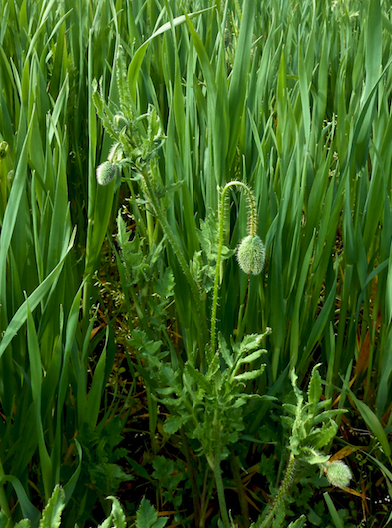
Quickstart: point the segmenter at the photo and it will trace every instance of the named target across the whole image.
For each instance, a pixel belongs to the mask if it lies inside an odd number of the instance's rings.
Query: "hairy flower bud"
[[[100,185],[106,185],[116,177],[117,173],[117,166],[110,161],[107,161],[98,166],[96,173],[97,180]]]
[[[251,273],[255,275],[259,274],[263,269],[265,258],[265,248],[261,239],[256,235],[248,235],[239,244],[237,252],[237,258],[240,268],[247,274]]]
[[[337,460],[326,464],[327,466],[326,475],[329,482],[333,485],[342,488],[348,487],[350,481],[352,478],[352,474],[350,469],[345,463],[340,460]]]

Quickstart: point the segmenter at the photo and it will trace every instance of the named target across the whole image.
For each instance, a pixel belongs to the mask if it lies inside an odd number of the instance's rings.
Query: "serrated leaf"
[[[158,193],[157,192],[158,197],[165,197],[169,194],[173,193],[180,189],[183,185],[184,184],[184,180],[183,180],[170,184],[166,186]]]
[[[294,367],[290,372],[290,377],[294,392],[297,398],[298,399],[302,393],[298,388],[297,385],[297,381],[298,377],[295,372],[295,371]],[[302,405],[302,400],[301,403]]]
[[[230,258],[235,255],[236,251],[236,249],[231,249],[224,245],[222,247],[221,258],[225,260]]]
[[[240,398],[236,398],[235,401],[231,406],[233,408],[238,408],[246,404],[248,398],[242,397],[238,397]]]
[[[132,240],[129,239],[130,235],[127,230],[126,225],[121,215],[121,211],[119,211],[117,218],[117,226],[118,230],[117,235],[117,240],[121,249],[121,253],[126,269],[132,278],[132,282],[136,282],[140,276],[147,273],[149,269],[149,266],[146,261],[141,248],[141,242],[138,234],[136,232]]]
[[[39,524],[39,528],[58,528],[61,523],[61,515],[63,510],[65,506],[65,491],[57,485],[56,486],[43,512],[42,517]]]
[[[216,212],[210,212],[207,216],[205,220],[200,220],[200,229],[197,233],[200,245],[207,260],[210,264],[215,262],[217,257],[217,234],[218,230]]]
[[[315,425],[319,423],[324,422],[328,420],[336,418],[337,415],[347,412],[347,410],[345,409],[331,409],[333,410],[324,411],[313,418],[313,425]]]
[[[164,405],[169,407],[172,406],[176,408],[180,408],[183,407],[183,403],[180,399],[170,398],[172,399],[166,398],[157,398],[156,401],[158,401]]]
[[[203,388],[206,393],[210,393],[211,391],[211,385],[201,373],[196,369],[188,362],[185,365],[185,374],[188,374],[189,376],[192,380],[198,387],[199,388]]]
[[[238,381],[243,381],[256,379],[258,377],[264,372],[265,366],[263,365],[260,369],[247,372],[234,376],[234,379]]]
[[[158,518],[158,514],[155,509],[147,499],[144,496],[137,511],[136,518],[136,524],[137,528],[151,528],[154,524]]]
[[[315,415],[319,414],[320,410],[326,407],[330,407],[331,403],[332,403],[332,399],[328,399],[326,400],[322,400],[317,403],[315,409]]]
[[[318,403],[320,399],[322,392],[321,377],[318,370],[320,363],[315,365],[312,371],[311,378],[308,387],[308,402],[314,405]]]
[[[296,426],[293,429],[293,435],[296,434],[300,440],[303,440],[307,438],[308,434],[308,433],[302,421],[299,421],[298,423],[297,419],[294,425]]]
[[[288,403],[284,403],[282,406],[289,412],[295,416],[296,416],[297,412],[297,406]]]
[[[313,446],[317,449],[321,449],[331,441],[335,437],[338,427],[336,423],[332,420],[330,420],[329,423],[323,423],[322,427],[314,431],[311,431],[306,440],[308,444]]]
[[[162,528],[166,525],[168,518],[169,517],[160,517],[153,526],[152,528]]]
[[[152,475],[156,480],[162,481],[173,473],[174,469],[174,464],[172,460],[160,455],[159,455],[154,458],[153,465],[154,471]]]
[[[24,519],[20,521],[15,525],[14,524],[14,528],[30,528],[31,526],[31,524],[29,520],[28,519]]]
[[[158,514],[155,509],[148,500],[144,496],[137,511],[136,518],[136,528],[162,528],[166,524],[168,517],[163,517],[158,520]]]
[[[256,351],[243,358],[240,359],[238,363],[240,364],[249,363],[256,360],[261,357],[261,356],[267,352],[265,349],[260,349]]]
[[[255,349],[260,347],[260,344],[262,339],[262,335],[258,334],[250,334],[245,336],[240,344],[239,350],[240,352],[241,357],[242,356],[247,352]]]
[[[113,521],[112,520],[114,527],[112,528],[126,528],[126,518],[122,508],[118,500],[113,496],[106,497],[112,501],[112,507],[111,514]]]
[[[156,293],[159,297],[161,299],[161,303],[165,303],[168,299],[174,295],[174,290],[175,284],[174,275],[171,269],[167,268],[162,276],[159,277],[159,280],[156,281],[155,288]]]
[[[288,527],[289,528],[303,528],[306,524],[306,519],[305,515],[301,515],[296,521],[290,523]]]
[[[232,354],[229,349],[225,340],[221,334],[220,332],[218,335],[219,350],[225,362],[229,369],[233,368],[234,363],[234,359]]]
[[[131,339],[128,340],[129,345],[136,349],[151,355],[155,355],[159,349],[162,344],[162,341],[153,341],[148,339],[147,334],[143,331],[136,329],[134,329],[131,334]],[[162,357],[166,356],[168,352],[165,352]]]
[[[173,434],[175,433],[188,421],[189,417],[185,416],[170,416],[165,422],[163,428],[164,426],[164,431],[168,433],[169,434]]]
[[[252,395],[249,395],[250,398],[256,397],[263,401],[277,401],[278,399],[277,397],[269,395],[261,395],[256,394]]]
[[[112,514],[110,514],[108,518],[101,523],[98,527],[99,528],[112,528]]]
[[[281,419],[281,421],[287,425],[291,428],[292,428],[294,423],[294,419],[290,417],[286,416],[282,416]]]
[[[329,459],[329,455],[320,454],[314,453],[308,453],[305,455],[303,455],[303,458],[308,464],[313,465],[318,464],[322,464],[326,463]]]

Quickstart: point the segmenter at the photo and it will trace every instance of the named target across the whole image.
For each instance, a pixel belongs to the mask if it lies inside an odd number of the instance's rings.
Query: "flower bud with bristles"
[[[265,259],[265,247],[261,239],[256,235],[248,235],[239,244],[237,252],[237,258],[240,268],[247,274],[257,275],[262,271]]]
[[[329,482],[333,485],[342,488],[344,488],[348,486],[352,477],[351,471],[347,465],[341,460],[335,460],[335,461],[327,463],[326,475]]]
[[[110,161],[107,161],[98,166],[96,171],[96,175],[98,183],[103,186],[109,184],[117,175],[118,168],[115,164]]]

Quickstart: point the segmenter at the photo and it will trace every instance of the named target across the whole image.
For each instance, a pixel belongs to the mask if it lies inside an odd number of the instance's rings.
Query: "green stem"
[[[209,501],[212,494],[213,479],[208,479],[209,472],[210,466],[209,468],[209,464],[206,468],[206,470],[203,482],[203,487],[200,506],[200,510],[201,510],[199,526],[196,528],[205,528],[205,523]],[[208,486],[206,485],[208,480]]]
[[[235,186],[239,187],[246,192],[252,204],[253,196],[249,188],[243,182],[237,181],[229,181],[224,187],[220,196],[218,222],[218,241],[217,258],[215,272],[212,307],[211,322],[210,355],[211,359],[214,356],[216,348],[216,319],[218,299],[219,283],[219,278],[223,244],[224,236],[225,212],[225,200],[226,194],[229,188]],[[250,223],[252,224],[252,231],[253,229],[253,218]],[[251,215],[254,213],[251,210]]]
[[[10,519],[11,515],[8,503],[3,485],[0,485],[0,511],[4,512]],[[3,466],[1,460],[0,461],[0,477],[1,477],[5,476]],[[13,526],[12,520],[9,526]]]
[[[236,455],[232,451],[231,455],[233,474],[239,499],[243,520],[243,524],[244,528],[248,528],[250,524],[249,517],[249,512],[248,503],[246,498],[245,489],[241,477]]]
[[[195,477],[193,469],[193,464],[189,450],[188,442],[184,430],[184,426],[180,430],[181,437],[187,463],[187,467],[189,479],[191,483],[193,504],[194,508],[195,518],[195,526],[199,528],[200,522],[200,506],[198,492],[196,484]]]
[[[293,479],[296,467],[296,461],[294,456],[290,453],[290,457],[286,472],[277,495],[267,515],[261,524],[256,524],[256,528],[267,528],[272,521],[282,501],[288,492]]]
[[[221,470],[220,464],[220,460],[219,456],[214,456],[214,473],[217,490],[219,505],[223,524],[224,528],[230,528],[230,523],[228,515],[226,503],[224,493],[224,489]]]

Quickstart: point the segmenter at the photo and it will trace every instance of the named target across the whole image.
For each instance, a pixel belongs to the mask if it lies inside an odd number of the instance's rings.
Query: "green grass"
[[[217,329],[227,341],[273,328],[265,340],[267,370],[258,380],[247,383],[247,391],[281,395],[288,383],[287,367],[295,367],[302,385],[314,364],[321,361],[326,394],[351,411],[346,422],[371,432],[365,449],[376,461],[366,458],[378,475],[362,480],[367,496],[388,494],[392,484],[387,472],[391,465],[392,280],[391,263],[392,218],[391,171],[392,14],[388,2],[380,0],[321,2],[283,0],[210,2],[202,0],[168,2],[156,0],[70,2],[3,0],[0,5],[0,142],[0,313],[1,433],[0,456],[3,474],[15,477],[22,486],[3,482],[0,501],[2,510],[12,509],[18,497],[15,522],[31,507],[47,502],[56,484],[65,485],[69,511],[83,524],[106,493],[104,481],[93,482],[86,456],[98,463],[94,431],[102,435],[117,416],[124,426],[141,374],[147,387],[151,457],[179,440],[162,434],[162,416],[153,398],[154,387],[137,352],[137,330],[143,330],[152,343],[161,340],[174,368],[193,358],[204,338],[199,315],[210,317],[212,298],[211,268],[215,256],[209,252],[218,200],[217,188],[236,178],[254,190],[258,213],[258,235],[266,242],[266,273],[247,278],[232,257],[222,262]],[[143,115],[153,104],[161,121],[166,138],[151,166],[151,177],[172,233],[186,264],[190,263],[195,283],[191,283],[150,207],[145,207],[143,186],[128,167],[124,169],[122,186],[99,187],[96,182],[95,168],[106,159],[112,142],[96,115],[93,100],[93,79],[100,80],[103,94],[114,114],[120,108],[115,57],[120,44],[125,52],[134,115]],[[260,461],[261,428],[270,424],[271,403],[250,408],[246,420],[248,440],[240,439],[233,452],[245,469]],[[133,272],[111,236],[117,233],[116,213],[121,206],[132,240],[140,240],[138,259],[147,265]],[[233,192],[225,245],[232,250],[247,233],[247,200]],[[117,343],[121,342],[116,318],[129,328],[122,331],[134,344],[127,348],[130,390],[121,381],[116,389],[111,381]],[[119,288],[119,300],[106,315],[94,315],[99,296],[93,273],[99,270],[98,279]],[[373,504],[369,507],[371,522],[385,526],[389,517]],[[335,526],[338,519],[331,492],[323,502]],[[356,443],[353,437],[343,432],[334,442],[335,447]],[[353,453],[350,458],[359,491],[361,474]],[[199,461],[193,461],[196,482],[205,475]],[[196,282],[202,290],[202,308],[195,303]],[[189,466],[194,446],[180,455]],[[232,473],[227,466],[224,477],[228,486]],[[213,488],[202,497],[208,507]],[[72,438],[81,436],[80,454]],[[145,134],[145,122],[138,123],[140,133]],[[170,266],[174,287],[165,271]],[[124,225],[121,245],[127,245]],[[117,258],[119,276],[111,263]]]

